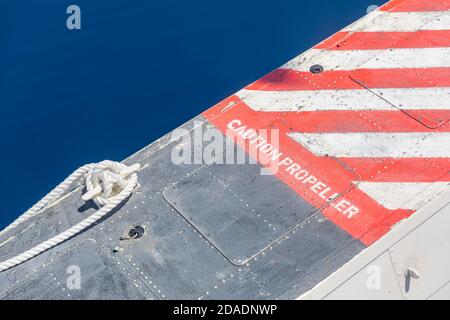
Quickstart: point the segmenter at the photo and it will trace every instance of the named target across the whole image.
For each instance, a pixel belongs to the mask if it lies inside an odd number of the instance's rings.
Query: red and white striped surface
[[[450,0],[393,0],[301,55],[207,111],[203,115],[225,133],[228,122],[236,118],[251,128],[276,128],[280,130],[280,150],[302,164],[328,185],[342,193],[344,198],[360,207],[360,212],[353,218],[345,217],[335,206],[327,206],[322,211],[329,219],[356,238],[369,245],[386,233],[396,222],[407,217],[421,206],[449,188],[450,170]],[[301,196],[318,208],[325,207],[304,185],[282,172],[276,172],[277,176]],[[319,74],[312,74],[309,70],[314,64],[321,64],[325,70]]]

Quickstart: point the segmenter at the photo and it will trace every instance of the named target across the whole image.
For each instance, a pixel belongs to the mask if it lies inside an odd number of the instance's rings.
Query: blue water
[[[107,159],[120,160],[140,149],[229,95],[307,49],[363,15],[370,4],[380,5],[384,0],[349,0],[233,1],[203,0],[199,1],[101,0],[0,0],[0,213],[0,229],[37,201],[75,169],[83,164]],[[66,9],[71,3],[81,7],[81,30],[67,30],[66,25]]]

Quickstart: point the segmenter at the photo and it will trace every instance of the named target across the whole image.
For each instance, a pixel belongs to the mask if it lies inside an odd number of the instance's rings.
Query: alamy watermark
[[[379,6],[377,5],[369,5],[366,10],[367,14],[368,14],[374,11],[378,10]]]
[[[69,290],[80,290],[81,288],[81,269],[79,266],[75,265],[70,265],[66,270],[66,274],[68,274],[68,276],[66,280],[66,285]]]
[[[225,134],[213,127],[205,127],[202,122],[196,121],[192,129],[177,129],[172,132],[171,141],[176,143],[171,152],[171,159],[173,163],[178,165],[183,164],[226,164],[231,165],[238,164],[254,164],[258,163],[267,169],[262,170],[261,174],[267,175],[272,174],[277,172],[278,168],[277,160],[283,155],[279,148],[279,129],[256,129],[250,128],[245,125],[239,120],[233,120],[228,123]]]
[[[66,10],[66,13],[70,15],[66,18],[66,27],[70,30],[80,30],[81,28],[81,10],[79,6],[77,5],[69,5]]]

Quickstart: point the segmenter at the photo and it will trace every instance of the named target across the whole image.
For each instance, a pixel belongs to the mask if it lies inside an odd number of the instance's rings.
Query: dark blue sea
[[[94,0],[0,0],[0,229],[41,198],[75,169],[84,164],[105,159],[120,160],[135,152],[234,92],[272,70],[365,14],[369,5],[380,5],[385,0],[292,0],[210,1]],[[67,7],[73,4],[81,8],[81,29],[69,30],[66,25]]]

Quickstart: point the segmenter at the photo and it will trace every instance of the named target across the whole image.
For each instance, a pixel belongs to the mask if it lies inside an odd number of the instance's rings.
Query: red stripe
[[[362,230],[366,230],[358,238],[360,241],[368,246],[372,244],[378,240],[390,231],[391,231],[392,227],[400,221],[405,219],[412,215],[416,211],[405,209],[400,209],[391,211],[386,213],[382,216],[375,214],[376,207],[371,207],[373,208],[368,207],[367,212],[367,216],[362,223],[366,223],[370,228],[362,228]],[[358,197],[357,190],[353,190],[346,196],[352,200],[352,197]],[[329,208],[324,209],[324,215],[329,216]]]
[[[434,158],[430,159],[422,158],[404,158],[400,159],[388,158],[338,158],[345,163],[360,175],[362,181],[383,182],[425,182],[450,181],[450,173],[449,175],[450,162],[450,158]]]
[[[450,114],[450,110],[407,110],[403,112],[410,117],[416,120],[425,126],[430,129],[434,129],[439,132],[442,130],[448,132],[449,124]]]
[[[445,11],[450,10],[450,0],[393,0],[380,8],[381,11],[400,12],[417,12],[438,11]]]
[[[293,131],[312,133],[329,132],[431,132],[431,130],[415,119],[421,119],[450,118],[450,110],[414,110],[414,118],[405,114],[405,113],[392,107],[393,111],[387,111],[383,110],[371,111],[362,110],[354,111],[308,111],[288,112],[264,112],[256,115],[259,117],[282,118]],[[446,124],[432,131],[437,132],[450,132],[450,124]]]
[[[272,72],[248,86],[245,88],[251,90],[266,90],[271,91],[282,90],[325,90],[348,89],[364,89],[359,84],[352,80],[352,78],[363,84],[369,88],[405,88],[450,87],[450,68],[426,68],[406,69],[361,69],[345,71],[325,71],[319,74],[315,74],[288,69],[278,69]]]
[[[423,31],[411,32],[339,32],[326,40],[315,47],[316,49],[337,50],[377,50],[395,48],[423,48],[446,47],[450,47],[450,30],[421,30]]]
[[[388,11],[408,0],[392,0],[390,1],[382,6],[381,6],[379,10],[382,11]]]

